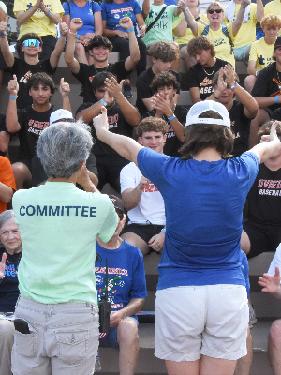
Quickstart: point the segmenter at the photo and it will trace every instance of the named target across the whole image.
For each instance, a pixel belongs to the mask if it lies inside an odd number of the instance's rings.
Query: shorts
[[[127,224],[124,229],[122,233],[122,234],[125,233],[132,232],[136,234],[140,237],[147,243],[154,235],[159,233],[164,227],[164,225],[144,224],[139,224],[134,223],[130,224]]]
[[[275,226],[270,226],[258,224],[248,221],[244,223],[244,230],[247,234],[249,238],[250,242],[250,251],[248,255],[248,259],[254,257],[264,252],[275,252],[276,248],[281,242],[281,227]]]
[[[183,286],[170,288],[162,290],[156,292],[155,317],[155,354],[158,358],[177,362],[190,361],[194,361],[199,359],[201,355],[209,356],[215,358],[230,360],[236,360],[246,355],[246,342],[249,314],[247,297],[245,287],[241,285],[223,284],[216,285],[196,286]]]
[[[249,54],[251,45],[247,45],[238,48],[234,48],[233,51],[233,55],[234,53],[235,60],[242,61],[248,61],[249,57]]]

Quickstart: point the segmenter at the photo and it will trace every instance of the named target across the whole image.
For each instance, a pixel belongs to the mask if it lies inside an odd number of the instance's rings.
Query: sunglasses
[[[208,13],[212,14],[217,13],[218,14],[222,12],[224,10],[220,9],[210,9],[209,8]]]
[[[23,41],[22,44],[23,47],[33,47],[38,48],[40,45],[40,41],[36,39],[27,39]]]

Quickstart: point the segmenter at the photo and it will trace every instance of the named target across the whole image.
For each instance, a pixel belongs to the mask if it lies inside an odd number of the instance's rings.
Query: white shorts
[[[246,340],[249,317],[248,305],[246,291],[245,287],[241,285],[223,284],[218,285],[196,286],[189,286],[175,287],[162,290],[156,292],[155,316],[155,355],[159,358],[178,362],[187,361],[194,361],[199,359],[201,355],[230,360],[236,360],[246,355]]]

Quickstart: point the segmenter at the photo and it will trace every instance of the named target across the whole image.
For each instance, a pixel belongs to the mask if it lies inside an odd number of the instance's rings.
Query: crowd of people
[[[211,1],[203,13],[198,0],[64,0],[14,0],[13,11],[18,27],[18,39],[14,47],[9,41],[7,6],[0,0],[0,91],[9,93],[7,104],[0,112],[0,375],[15,375],[94,375],[98,346],[119,348],[119,370],[121,375],[134,375],[137,365],[139,349],[138,316],[147,294],[143,257],[152,252],[161,254],[155,304],[155,356],[164,360],[169,375],[250,375],[252,343],[249,319],[250,291],[247,259],[266,251],[275,253],[271,266],[258,280],[263,292],[280,296],[281,190],[281,1],[275,0],[263,4],[262,0],[230,0],[225,8],[219,1]],[[79,106],[71,101],[72,84],[61,78],[59,85],[60,102],[51,99],[56,89],[53,76],[62,59],[81,87]],[[269,339],[269,351],[274,375],[281,375],[281,320],[272,324]],[[238,61],[245,66],[245,76],[238,75],[235,69]],[[120,53],[117,63],[109,63],[111,51]],[[13,137],[19,140],[19,150],[9,147]],[[101,194],[108,185],[115,195]],[[184,101],[182,91],[189,91],[190,101]]]

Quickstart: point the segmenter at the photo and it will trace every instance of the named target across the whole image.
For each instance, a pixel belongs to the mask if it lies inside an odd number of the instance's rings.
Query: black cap
[[[106,48],[111,51],[112,47],[112,44],[110,40],[106,37],[99,35],[98,35],[91,39],[85,49],[88,51],[96,47],[104,46]]]
[[[281,47],[281,36],[278,36],[276,39],[275,43],[274,44],[274,50],[280,47]]]

